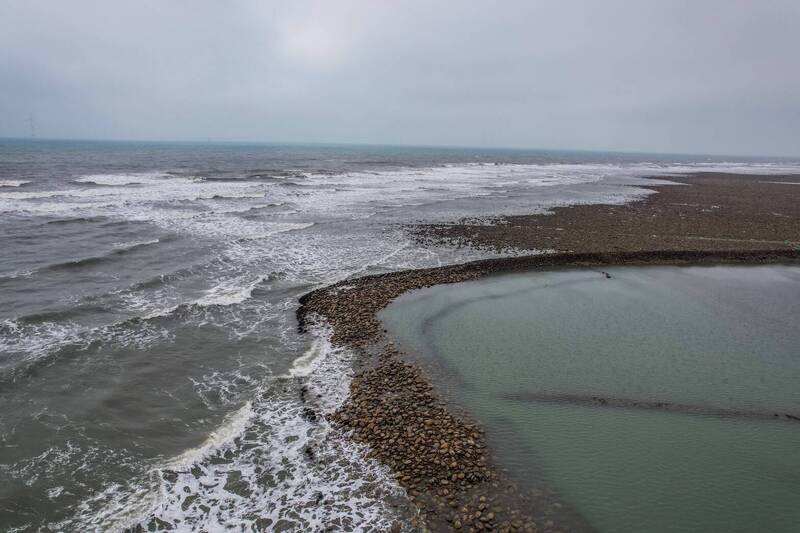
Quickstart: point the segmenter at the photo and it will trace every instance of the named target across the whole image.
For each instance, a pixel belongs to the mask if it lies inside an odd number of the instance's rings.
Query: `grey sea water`
[[[796,162],[693,157],[443,148],[87,142],[2,139],[0,151],[0,530],[118,530],[138,525],[185,530],[290,528],[312,530],[329,526],[344,529],[385,526],[395,516],[390,497],[399,491],[380,465],[362,458],[361,450],[325,422],[323,415],[347,398],[350,353],[329,346],[324,325],[310,335],[298,335],[294,316],[298,297],[309,290],[351,276],[462,261],[487,255],[477,251],[419,247],[407,237],[403,224],[541,211],[555,205],[585,202],[622,202],[644,194],[640,177],[698,170],[719,170],[781,173],[800,169]]]

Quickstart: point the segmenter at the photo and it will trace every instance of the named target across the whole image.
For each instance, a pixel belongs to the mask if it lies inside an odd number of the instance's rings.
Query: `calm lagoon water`
[[[682,531],[798,531],[800,516],[800,422],[786,417],[800,415],[800,267],[772,266],[768,267],[623,267],[606,270],[567,270],[506,275],[469,283],[436,287],[404,295],[382,313],[389,330],[400,343],[430,364],[443,392],[485,424],[501,461],[530,486],[544,482],[556,488],[564,501],[600,532]]]

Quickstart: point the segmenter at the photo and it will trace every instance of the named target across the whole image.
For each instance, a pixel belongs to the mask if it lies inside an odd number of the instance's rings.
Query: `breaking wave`
[[[46,225],[65,225],[70,224],[91,223],[100,221],[103,218],[99,217],[75,217],[73,218],[66,218],[53,220],[45,222]]]
[[[73,180],[76,183],[109,186],[120,186],[150,184],[157,184],[162,181],[170,178],[170,174],[155,172],[150,173],[130,174],[110,174],[92,175],[80,177]]]
[[[43,267],[38,271],[52,271],[77,269],[100,264],[111,261],[132,251],[160,243],[160,239],[153,239],[145,241],[135,241],[124,243],[117,243],[111,251],[104,255],[92,256],[49,265]]]
[[[135,241],[119,243],[114,244],[115,252],[125,252],[133,250],[139,248],[152,245],[157,244],[162,241],[159,239],[152,239],[145,241]]]
[[[326,417],[340,406],[347,396],[352,375],[351,352],[330,346],[329,332],[320,331],[303,372],[270,380],[258,394],[230,415],[202,444],[154,467],[144,479],[130,487],[114,486],[82,505],[74,518],[57,526],[69,528],[114,530],[139,525],[145,528],[193,530],[223,530],[234,524],[246,530],[283,529],[318,531],[333,528],[339,530],[387,530],[399,516],[389,502],[403,494],[386,467],[366,457],[366,449],[332,426]]]
[[[31,183],[31,181],[25,180],[0,180],[0,187],[10,187],[17,188],[25,185]]]
[[[216,306],[228,306],[241,303],[251,298],[254,290],[270,276],[258,276],[251,281],[244,281],[240,279],[236,279],[224,282],[209,290],[205,296],[193,303],[201,307]]]

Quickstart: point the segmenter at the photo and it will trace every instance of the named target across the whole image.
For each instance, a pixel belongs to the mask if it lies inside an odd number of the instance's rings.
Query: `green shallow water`
[[[388,329],[401,345],[431,363],[441,389],[485,425],[500,461],[531,487],[546,480],[568,505],[601,532],[667,532],[800,531],[800,423],[785,416],[800,416],[800,267],[764,267],[621,267],[607,270],[610,278],[598,270],[568,270],[506,275],[468,283],[438,286],[404,295],[381,314]],[[596,397],[604,398],[609,405],[597,405]]]

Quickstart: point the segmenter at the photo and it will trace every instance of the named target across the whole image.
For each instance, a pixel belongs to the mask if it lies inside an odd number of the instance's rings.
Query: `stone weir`
[[[482,429],[465,414],[446,404],[437,394],[424,370],[408,361],[388,337],[376,314],[390,302],[405,292],[439,284],[464,282],[499,273],[562,268],[599,268],[610,266],[760,264],[800,264],[800,250],[780,249],[776,250],[710,251],[645,251],[602,253],[563,253],[483,260],[436,268],[402,271],[347,280],[310,292],[301,298],[297,316],[300,332],[317,321],[332,326],[332,343],[356,350],[358,362],[348,401],[331,416],[333,422],[370,448],[369,455],[390,467],[395,477],[420,513],[410,527],[437,531],[590,531],[588,525],[558,500],[558,496],[545,488],[525,492],[494,462]]]

